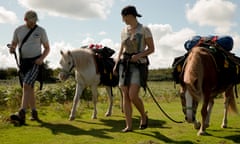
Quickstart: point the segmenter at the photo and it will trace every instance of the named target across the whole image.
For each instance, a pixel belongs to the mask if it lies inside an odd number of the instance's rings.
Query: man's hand
[[[43,58],[39,57],[41,58],[39,58],[35,60],[35,64],[39,65],[43,64]]]
[[[15,53],[15,46],[14,48],[11,44],[7,44],[8,49],[9,47],[9,52],[11,53]]]

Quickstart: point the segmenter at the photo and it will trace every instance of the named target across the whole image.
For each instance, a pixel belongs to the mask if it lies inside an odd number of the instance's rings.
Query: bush
[[[6,87],[0,87],[0,94],[1,92],[0,99],[0,105],[3,106],[11,108],[14,108],[12,109],[19,107],[19,106],[21,103],[21,99],[22,91],[20,87],[15,87],[11,88],[8,86],[4,86]]]

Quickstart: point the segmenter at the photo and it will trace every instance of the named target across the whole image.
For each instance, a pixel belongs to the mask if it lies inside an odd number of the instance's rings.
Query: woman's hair
[[[128,15],[132,15],[136,17],[142,17],[142,15],[138,13],[135,7],[136,6],[127,5],[129,6],[124,7],[121,12],[121,15],[124,16]]]

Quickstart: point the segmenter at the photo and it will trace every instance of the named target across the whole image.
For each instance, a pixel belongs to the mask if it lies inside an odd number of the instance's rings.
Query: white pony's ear
[[[62,50],[60,50],[60,54],[63,55],[64,54]]]
[[[68,50],[67,53],[69,55],[71,55],[71,51]]]

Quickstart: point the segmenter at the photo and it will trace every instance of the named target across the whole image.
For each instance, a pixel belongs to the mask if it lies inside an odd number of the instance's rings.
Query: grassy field
[[[166,118],[153,101],[149,94],[144,94],[144,90],[141,93],[149,118],[149,128],[142,130],[138,129],[140,116],[134,107],[133,120],[133,125],[134,131],[129,133],[122,133],[121,130],[125,125],[124,117],[119,106],[120,101],[118,89],[114,89],[115,97],[113,112],[112,117],[105,117],[104,115],[107,108],[107,99],[101,87],[98,92],[102,94],[99,96],[98,111],[98,119],[91,120],[92,108],[92,103],[90,102],[82,101],[78,108],[76,121],[68,121],[68,116],[71,106],[71,102],[66,102],[62,104],[56,103],[52,103],[46,106],[42,105],[39,105],[39,116],[42,122],[33,122],[29,120],[26,121],[27,125],[26,126],[16,127],[6,121],[8,115],[17,109],[8,108],[0,106],[0,138],[1,144],[84,144],[154,144],[170,143],[183,144],[231,144],[240,143],[240,115],[230,114],[228,118],[228,128],[224,129],[220,128],[223,115],[223,99],[219,98],[215,99],[215,104],[212,113],[210,126],[207,130],[208,135],[204,136],[197,136],[197,130],[194,129],[192,124],[184,123],[175,123]],[[181,122],[184,118],[181,108],[180,100],[178,96],[178,87],[175,89],[172,82],[151,82],[149,85],[158,101],[164,110],[174,119]],[[238,106],[239,109],[239,101],[237,98]],[[27,113],[27,117],[30,117],[29,113]],[[198,118],[200,118],[199,111],[198,113]]]

